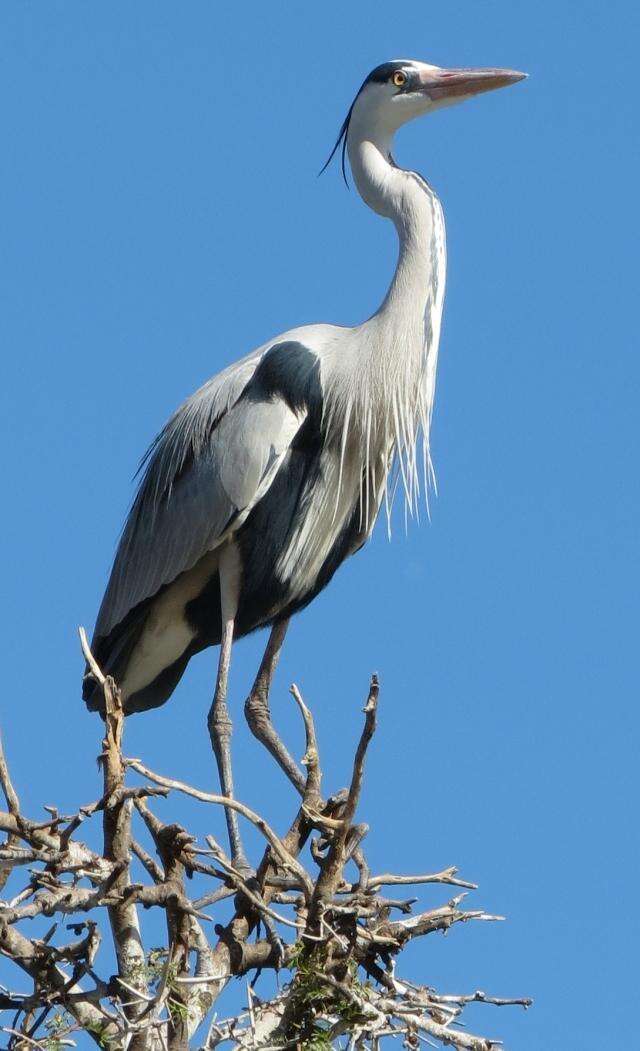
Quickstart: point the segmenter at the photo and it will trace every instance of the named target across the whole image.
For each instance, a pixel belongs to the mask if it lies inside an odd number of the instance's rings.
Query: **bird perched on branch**
[[[262,627],[271,626],[269,642],[246,707],[250,726],[299,788],[301,773],[272,730],[267,693],[290,616],[308,604],[327,584],[340,564],[367,541],[389,489],[394,463],[410,510],[430,476],[429,438],[446,270],[445,228],[440,201],[422,176],[399,167],[392,154],[394,133],[408,121],[483,92],[517,83],[525,74],[504,69],[445,69],[411,60],[395,60],[379,66],[366,78],[349,110],[329,160],[341,149],[343,175],[347,156],[356,186],[367,206],[395,224],[400,244],[395,276],[377,313],[355,328],[316,324],[294,329],[272,339],[210,380],[177,410],[146,453],[139,490],[125,526],[97,620],[92,646],[99,665],[119,683],[126,713],[157,707],[170,697],[192,656],[208,646],[220,645],[217,681],[208,723],[225,794],[233,795],[229,748],[230,728],[226,699],[232,640]],[[100,708],[101,690],[88,674],[82,691],[89,708]],[[233,855],[242,856],[234,815],[227,813]]]

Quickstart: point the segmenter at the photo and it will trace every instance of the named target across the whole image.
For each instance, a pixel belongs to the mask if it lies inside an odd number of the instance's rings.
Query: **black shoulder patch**
[[[250,382],[242,393],[244,398],[264,400],[280,396],[294,413],[305,409],[312,415],[319,419],[322,413],[322,391],[320,381],[319,359],[315,354],[301,343],[296,341],[284,341],[273,346],[264,354]]]

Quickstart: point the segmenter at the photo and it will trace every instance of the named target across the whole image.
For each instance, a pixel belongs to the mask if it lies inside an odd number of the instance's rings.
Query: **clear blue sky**
[[[302,749],[285,686],[295,678],[318,716],[328,788],[344,784],[369,672],[378,670],[383,686],[379,735],[373,747],[360,815],[373,826],[368,849],[374,866],[425,871],[453,863],[482,886],[473,901],[508,916],[508,924],[468,926],[417,945],[402,968],[444,990],[535,996],[530,1014],[483,1011],[470,1019],[517,1051],[627,1046],[639,924],[627,901],[637,879],[638,699],[638,410],[640,370],[637,341],[637,7],[629,2],[491,0],[453,3],[248,4],[5,0],[0,9],[1,69],[0,260],[3,472],[2,727],[23,801],[35,817],[42,802],[72,808],[97,796],[98,723],[81,705],[76,625],[92,626],[140,454],[175,405],[222,366],[284,328],[311,321],[358,322],[377,306],[395,263],[394,231],[343,187],[336,168],[316,178],[355,90],[372,65],[398,55],[452,65],[497,64],[530,71],[529,82],[417,122],[398,136],[397,160],[424,173],[440,194],[447,218],[450,262],[433,440],[439,488],[430,523],[397,525],[390,545],[382,528],[292,629],[272,699],[297,755]],[[216,659],[211,650],[195,661],[169,705],[127,725],[127,748],[150,765],[209,787],[215,783],[205,723]],[[232,676],[239,795],[285,825],[290,793],[259,756],[241,720],[242,705],[264,637],[238,644]]]

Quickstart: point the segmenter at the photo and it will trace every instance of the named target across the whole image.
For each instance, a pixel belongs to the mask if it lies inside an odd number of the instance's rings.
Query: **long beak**
[[[434,101],[443,99],[469,97],[488,91],[514,84],[526,78],[527,74],[518,71],[496,68],[446,69],[434,66],[420,75],[420,79],[424,92]]]

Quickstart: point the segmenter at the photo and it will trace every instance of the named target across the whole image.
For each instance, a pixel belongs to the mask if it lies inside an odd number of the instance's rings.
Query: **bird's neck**
[[[442,210],[435,194],[421,176],[397,167],[391,155],[392,135],[358,135],[355,128],[350,130],[348,146],[350,163],[357,188],[365,203],[377,213],[393,221],[399,237],[399,256],[393,279],[380,308],[372,320],[395,331],[406,327],[423,329],[426,316],[432,314],[437,300],[441,309],[445,275],[445,236]]]
[[[408,508],[413,512],[421,486],[417,447],[421,430],[425,477],[433,476],[429,446],[429,433],[434,400],[438,348],[446,269],[445,229],[440,202],[425,181],[415,174],[398,168],[391,157],[391,136],[359,136],[354,128],[349,131],[348,146],[350,163],[357,188],[365,202],[375,211],[393,221],[399,236],[399,255],[394,277],[379,310],[357,330],[363,338],[358,340],[357,382],[353,386],[356,415],[366,421],[363,443],[369,457],[370,432],[375,434],[387,471],[394,453],[399,464]],[[377,475],[370,484],[374,491]]]

